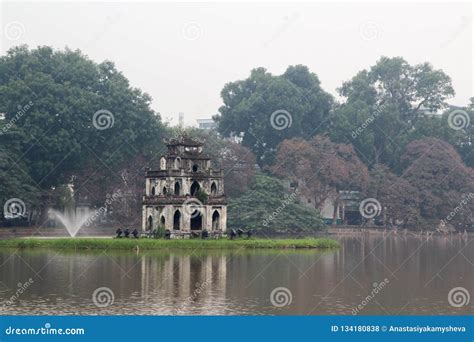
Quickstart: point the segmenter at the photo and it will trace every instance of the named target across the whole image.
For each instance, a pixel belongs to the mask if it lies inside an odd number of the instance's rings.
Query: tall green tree
[[[151,97],[130,86],[129,82],[115,67],[113,63],[108,61],[98,64],[89,59],[79,51],[63,50],[58,51],[48,47],[40,47],[30,50],[26,45],[11,49],[0,60],[0,113],[4,113],[4,122],[9,126],[13,125],[24,133],[20,143],[18,155],[14,162],[24,161],[29,167],[29,176],[34,181],[34,185],[46,193],[63,184],[81,180],[77,175],[82,175],[85,170],[107,169],[110,177],[117,177],[116,167],[125,163],[138,154],[149,154],[161,143],[162,129],[161,117],[150,108]],[[87,181],[88,176],[94,176],[92,172],[81,179]]]
[[[457,149],[465,163],[472,168],[474,168],[474,97],[472,97],[469,104],[463,108],[452,108],[452,110],[444,113],[443,117],[446,122],[451,123],[457,113],[460,126],[457,127],[456,133],[454,141],[446,140],[458,148]]]
[[[21,154],[20,146],[23,139],[24,139],[23,132],[14,127],[10,128],[7,133],[5,124],[3,120],[0,120],[0,146],[0,201],[1,205],[0,220],[4,214],[4,205],[9,199],[18,198],[24,202],[25,206],[25,210],[24,214],[30,214],[32,205],[39,199],[40,190],[35,185],[29,174],[29,167],[23,159],[15,162]]]
[[[364,70],[360,72],[349,81],[344,83],[339,90],[340,95],[345,98],[345,102],[338,106],[334,113],[332,121],[333,125],[330,134],[333,139],[338,142],[352,143],[363,160],[370,166],[380,163],[384,163],[394,166],[398,163],[398,159],[409,139],[407,137],[427,112],[432,113],[447,108],[447,100],[455,94],[450,79],[443,71],[434,69],[429,63],[411,65],[401,57],[388,58],[383,56],[370,70]]]
[[[332,97],[322,89],[318,77],[304,65],[289,66],[283,75],[273,75],[262,68],[252,70],[249,78],[226,84],[221,93],[224,104],[219,110],[219,114],[215,118],[218,123],[218,130],[223,136],[242,135],[242,144],[247,147],[255,154],[260,165],[270,164],[279,143],[284,140],[295,137],[310,137],[325,130],[329,123],[329,114],[333,101]]]

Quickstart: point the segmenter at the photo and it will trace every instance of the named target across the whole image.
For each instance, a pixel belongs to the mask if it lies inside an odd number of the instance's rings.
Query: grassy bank
[[[334,248],[339,247],[338,242],[334,240],[325,238],[283,239],[244,239],[230,240],[226,239],[214,240],[189,239],[179,240],[145,239],[123,239],[101,238],[54,238],[48,239],[27,238],[23,239],[14,239],[0,240],[0,247],[21,248],[47,248],[70,249],[88,249],[92,250],[109,249],[128,250],[139,249],[146,250],[169,249],[228,249],[251,248],[278,248],[283,249],[306,248]]]

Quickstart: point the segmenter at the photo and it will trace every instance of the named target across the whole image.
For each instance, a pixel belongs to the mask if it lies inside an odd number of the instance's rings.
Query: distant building
[[[298,195],[301,204],[308,207],[318,209],[325,223],[329,225],[333,224],[335,207],[337,197],[339,198],[339,204],[335,214],[336,224],[355,225],[359,225],[362,221],[362,217],[359,210],[360,198],[360,193],[357,191],[339,191],[338,196],[334,193],[328,196],[320,206],[316,206],[314,199],[306,196],[301,193]],[[287,188],[291,191],[295,191],[299,186],[298,182],[291,182],[287,181]]]
[[[201,129],[208,130],[215,129],[217,126],[216,122],[212,119],[197,119],[198,124],[198,128]]]
[[[441,114],[435,111],[433,111],[428,108],[424,106],[421,106],[419,109],[420,114],[426,117],[441,117]]]
[[[146,186],[143,204],[143,231],[152,231],[160,227],[169,231],[172,237],[189,237],[192,233],[199,234],[206,230],[210,235],[221,235],[225,233],[227,213],[223,174],[222,170],[211,169],[211,161],[203,152],[203,144],[199,141],[191,139],[184,135],[179,138],[174,138],[166,141],[168,152],[160,158],[160,170],[149,170],[146,174]]]

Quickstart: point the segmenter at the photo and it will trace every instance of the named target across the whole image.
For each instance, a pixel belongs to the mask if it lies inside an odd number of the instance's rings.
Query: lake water
[[[328,251],[247,250],[225,251],[163,251],[150,253],[116,252],[69,252],[45,250],[0,250],[0,306],[0,314],[89,315],[123,314],[128,315],[261,315],[265,314],[292,315],[353,314],[358,306],[358,314],[388,315],[409,314],[473,314],[473,297],[469,304],[458,308],[451,306],[448,300],[448,292],[455,287],[463,287],[474,297],[474,261],[473,237],[452,236],[448,237],[432,236],[361,234],[334,235],[342,244],[341,249]],[[111,289],[100,295],[103,286]],[[94,290],[97,298],[95,305],[93,299]]]

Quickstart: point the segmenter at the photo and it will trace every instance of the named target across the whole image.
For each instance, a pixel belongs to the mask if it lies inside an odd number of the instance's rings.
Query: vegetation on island
[[[282,75],[274,75],[263,68],[252,69],[248,78],[229,82],[221,92],[223,103],[215,119],[219,127],[214,131],[169,127],[151,107],[151,97],[130,85],[126,77],[109,61],[96,63],[79,51],[19,46],[10,50],[0,58],[0,198],[2,204],[13,198],[23,199],[27,208],[26,217],[17,222],[0,217],[1,225],[47,225],[47,209],[83,203],[94,208],[106,207],[109,222],[133,228],[140,226],[145,169],[156,168],[163,149],[162,139],[186,132],[203,140],[214,167],[224,169],[226,193],[229,201],[228,214],[230,228],[253,229],[263,234],[282,233],[304,234],[324,227],[318,210],[309,208],[307,200],[316,208],[328,200],[334,202],[336,209],[341,203],[338,191],[358,191],[361,198],[375,198],[381,205],[379,217],[384,225],[412,229],[434,229],[443,221],[457,230],[474,230],[474,156],[472,143],[474,136],[474,98],[464,108],[448,105],[455,91],[449,76],[428,63],[412,65],[401,57],[382,57],[371,67],[360,71],[338,89],[341,100],[337,100],[324,89],[317,75],[304,65],[289,66]],[[287,184],[297,184],[298,194],[294,196],[295,188],[288,189]],[[119,191],[118,200],[106,201]],[[93,119],[97,113],[102,115],[100,121]]]
[[[265,234],[284,234],[301,235],[323,229],[324,225],[318,210],[301,205],[299,201],[298,193],[288,193],[282,182],[275,178],[261,174],[257,174],[254,181],[243,195],[231,200],[228,205],[228,226],[237,229],[250,229],[258,235],[261,236]]]
[[[46,248],[63,249],[86,250],[149,250],[172,249],[263,249],[285,249],[308,248],[317,248],[326,249],[339,247],[339,243],[335,240],[324,238],[279,239],[237,239],[233,240],[227,239],[173,239],[169,240],[161,239],[136,239],[90,238],[54,238],[50,239],[40,238],[28,238],[26,239],[14,239],[0,240],[0,247],[13,248]]]

